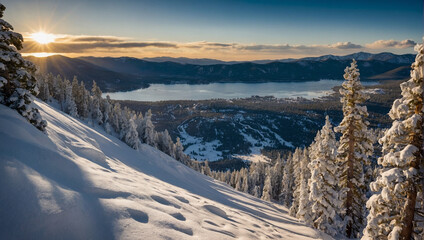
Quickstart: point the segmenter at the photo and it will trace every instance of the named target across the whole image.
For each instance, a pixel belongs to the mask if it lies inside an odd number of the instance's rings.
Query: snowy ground
[[[294,148],[293,144],[285,140],[275,132],[278,128],[273,122],[272,120],[268,120],[272,127],[267,127],[256,122],[252,118],[243,116],[244,111],[240,111],[233,116],[223,116],[221,120],[225,119],[225,123],[236,130],[236,134],[241,136],[240,142],[243,144],[249,144],[250,147],[247,150],[248,154],[231,154],[228,158],[236,158],[253,162],[270,162],[269,158],[261,153],[262,149],[268,147],[275,148],[276,142],[282,145],[290,148]],[[217,139],[210,141],[206,141],[203,137],[193,136],[189,134],[186,130],[189,126],[187,122],[186,122],[178,126],[178,131],[181,141],[186,148],[185,148],[184,152],[193,158],[199,161],[203,161],[207,160],[212,161],[216,161],[224,159],[223,148],[223,142]],[[220,130],[215,129],[215,136],[233,134],[223,132],[221,128]],[[233,109],[222,109],[218,112],[233,112]],[[206,119],[205,121],[211,121],[211,119]]]
[[[47,135],[39,132],[14,111],[0,105],[0,239],[197,239],[330,239],[287,215],[287,209],[278,205],[262,201],[246,194],[234,190],[226,185],[194,171],[147,145],[143,145],[140,151],[133,150],[120,141],[100,130],[96,130],[77,120],[61,113],[43,103],[37,102],[42,115],[48,122]]]

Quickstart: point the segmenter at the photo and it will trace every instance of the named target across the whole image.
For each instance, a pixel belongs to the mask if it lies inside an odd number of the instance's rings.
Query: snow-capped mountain
[[[236,191],[225,184],[196,172],[150,146],[144,145],[137,151],[99,129],[93,128],[84,123],[61,112],[46,104],[36,100],[35,104],[48,124],[46,135],[31,125],[15,111],[0,104],[0,239],[200,239],[281,239],[285,238],[298,239],[330,239],[329,237],[310,228],[287,214],[287,209],[279,205],[263,201],[249,195]]]
[[[375,54],[364,52],[355,53],[343,56],[329,55],[325,55],[318,57],[309,57],[298,59],[284,59],[279,61],[285,62],[308,61],[323,61],[330,60],[343,61],[350,60],[354,59],[358,61],[371,61],[373,60],[399,64],[409,64],[414,61],[415,56],[413,54],[409,54],[397,55],[392,53],[386,52]]]

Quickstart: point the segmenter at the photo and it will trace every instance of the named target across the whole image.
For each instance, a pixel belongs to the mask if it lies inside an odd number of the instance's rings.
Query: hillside
[[[97,82],[103,92],[125,91],[148,87],[148,84],[156,83],[169,84],[181,83],[196,84],[204,84],[220,82],[239,82],[248,83],[271,82],[316,81],[323,79],[340,79],[343,74],[345,68],[353,58],[357,58],[359,67],[361,71],[361,80],[372,80],[403,79],[408,77],[410,73],[407,69],[414,59],[413,54],[398,55],[387,53],[373,54],[362,52],[344,56],[327,55],[315,58],[289,59],[272,61],[230,62],[213,61],[209,59],[180,59],[176,58],[142,59],[123,57],[116,58],[110,57],[90,57],[70,58],[58,55],[42,58],[28,56],[27,59],[38,65],[41,73],[48,73],[59,74],[69,79],[76,76],[87,85],[91,86],[93,79]]]
[[[36,101],[42,116],[48,123],[47,134],[43,134],[24,120],[17,112],[0,105],[0,215],[0,239],[7,239],[204,239],[284,239],[327,239],[329,238],[308,227],[288,215],[287,210],[279,205],[265,202],[246,194],[234,190],[230,187],[190,169],[164,154],[146,145],[142,146],[141,150],[135,151],[117,139],[100,130],[91,128],[84,123],[58,111],[42,102]]]

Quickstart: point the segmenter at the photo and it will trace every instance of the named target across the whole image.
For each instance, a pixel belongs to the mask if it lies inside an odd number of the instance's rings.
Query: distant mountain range
[[[323,61],[331,59],[334,60],[351,60],[353,59],[363,61],[372,60],[385,61],[393,63],[404,63],[409,64],[413,62],[416,56],[412,54],[397,55],[392,53],[386,52],[375,54],[364,52],[359,52],[357,53],[351,54],[343,56],[327,55],[316,57],[308,57],[297,59],[290,58],[290,59],[264,60],[242,61],[224,61],[213,59],[204,58],[198,59],[186,58],[182,57],[180,58],[164,57],[146,58],[142,58],[142,60],[154,62],[174,62],[183,64],[204,65],[227,64],[233,64],[249,62],[260,64],[265,64],[273,62],[288,62],[311,61]]]
[[[411,54],[399,55],[388,53],[373,54],[361,52],[343,56],[326,55],[319,57],[311,57],[299,59],[265,60],[246,62],[227,62],[211,59],[170,58],[166,57],[140,59],[127,57],[114,58],[110,57],[90,57],[70,58],[58,55],[42,58],[26,57],[38,65],[41,73],[47,73],[60,74],[70,79],[74,76],[90,85],[94,79],[103,91],[124,91],[147,87],[152,83],[175,84],[179,83],[196,84],[204,84],[218,82],[243,82],[247,83],[270,82],[309,81],[316,81],[322,79],[342,79],[345,67],[349,65],[353,58],[357,60],[362,80],[376,80],[403,79],[409,77],[409,65],[415,60],[415,55]]]

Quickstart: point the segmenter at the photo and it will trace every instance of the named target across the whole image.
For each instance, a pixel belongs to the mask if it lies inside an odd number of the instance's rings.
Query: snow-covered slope
[[[100,130],[95,130],[84,123],[60,112],[41,102],[36,101],[42,116],[48,123],[47,134],[43,134],[12,110],[0,105],[0,239],[191,239],[317,239],[328,238],[288,215],[286,209],[278,205],[265,202],[235,190],[228,186],[194,171],[153,148],[143,145],[140,151],[135,151],[117,139]]]

